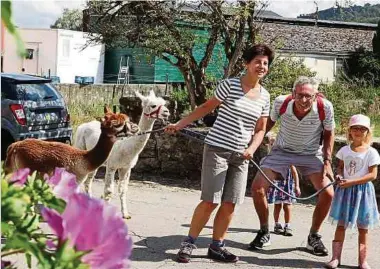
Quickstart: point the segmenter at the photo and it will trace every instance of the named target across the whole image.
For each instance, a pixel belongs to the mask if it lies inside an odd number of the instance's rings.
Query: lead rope
[[[252,163],[270,184],[272,186],[279,191],[283,193],[290,198],[302,201],[309,200],[320,194],[322,192],[331,186],[335,185],[336,182],[330,175],[329,178],[331,182],[313,194],[309,196],[305,197],[298,197],[291,194],[287,192],[279,187],[270,179],[268,177],[256,162],[251,159],[249,161]],[[206,135],[199,132],[193,131],[188,128],[184,128],[179,131],[179,135],[180,134],[191,139],[196,140],[202,143],[204,143],[204,139]],[[143,132],[136,134],[137,135],[143,135],[156,132],[164,131],[166,127],[165,125],[164,127],[154,130]],[[201,137],[203,138],[198,138]]]
[[[250,162],[254,164],[258,170],[271,185],[279,191],[291,198],[294,199],[302,201],[308,200],[318,195],[325,190],[331,186],[335,185],[336,182],[330,175],[329,178],[331,181],[328,185],[324,186],[324,187],[313,194],[309,196],[305,197],[298,197],[291,194],[287,192],[279,187],[270,179],[268,177],[256,162],[251,159]],[[204,140],[197,137],[193,137],[192,135],[201,136],[204,138],[207,136],[203,134],[202,133],[193,131],[187,128],[183,128],[185,129],[180,130],[180,134],[185,136],[199,141],[203,143],[204,143]]]

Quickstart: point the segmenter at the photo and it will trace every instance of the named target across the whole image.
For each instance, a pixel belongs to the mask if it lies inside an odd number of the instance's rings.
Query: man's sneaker
[[[315,255],[322,256],[326,256],[328,255],[328,251],[324,245],[321,239],[321,235],[317,234],[311,234],[308,236],[307,245],[307,249],[313,253]]]
[[[274,229],[274,233],[276,234],[280,234],[284,233],[284,230],[281,224],[280,223],[276,223]]]
[[[284,234],[283,232],[284,236],[293,236],[293,232],[291,228],[289,226],[285,226],[284,229]]]
[[[220,247],[211,247],[211,245],[208,249],[208,257],[211,259],[227,263],[233,263],[238,261],[239,259],[237,256],[229,252],[226,248]]]
[[[264,247],[270,246],[271,245],[270,240],[270,235],[268,231],[264,231],[261,229],[260,229],[257,234],[255,238],[249,245],[249,249],[257,249],[257,248],[261,249]]]
[[[188,242],[182,242],[181,245],[180,249],[177,255],[177,258],[178,262],[183,263],[187,263],[190,261],[191,257],[191,256],[193,249],[196,249],[196,247],[195,245]]]

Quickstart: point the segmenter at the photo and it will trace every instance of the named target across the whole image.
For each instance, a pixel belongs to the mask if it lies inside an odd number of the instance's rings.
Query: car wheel
[[[6,157],[6,153],[8,148],[14,141],[12,137],[7,131],[3,130],[1,132],[1,160],[4,161]]]

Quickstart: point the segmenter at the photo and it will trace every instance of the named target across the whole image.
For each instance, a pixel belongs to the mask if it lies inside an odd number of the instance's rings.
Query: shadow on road
[[[171,236],[157,237],[148,237],[140,240],[134,243],[135,247],[134,247],[131,259],[134,261],[161,262],[167,260],[176,261],[176,254],[179,248],[180,244],[184,237],[183,235],[169,235]],[[255,251],[250,251],[251,255],[240,256],[240,263],[246,263],[260,266],[296,268],[322,268],[324,263],[312,260],[298,258],[293,259],[275,258],[275,255],[284,253],[288,253],[296,251],[303,251],[299,248],[285,248],[281,249],[274,249]],[[199,237],[197,241],[197,247],[204,249],[205,253],[203,256],[198,253],[192,256],[192,259],[208,259],[206,255],[208,246],[210,243],[210,237]],[[229,240],[226,240],[226,245],[231,248],[247,250],[248,245],[243,243]],[[256,257],[258,253],[262,257]],[[268,256],[262,258],[263,254]],[[246,229],[237,229],[241,231]],[[233,227],[230,231],[234,231]]]

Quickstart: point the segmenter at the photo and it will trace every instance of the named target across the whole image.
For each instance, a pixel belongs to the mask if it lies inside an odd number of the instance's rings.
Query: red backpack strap
[[[279,113],[280,116],[284,114],[286,111],[287,107],[289,103],[293,98],[293,96],[292,95],[288,95],[285,99],[280,108]]]
[[[317,102],[317,107],[320,121],[324,121],[326,117],[324,107],[324,101],[323,103],[324,96],[321,94],[317,94],[316,100]]]

